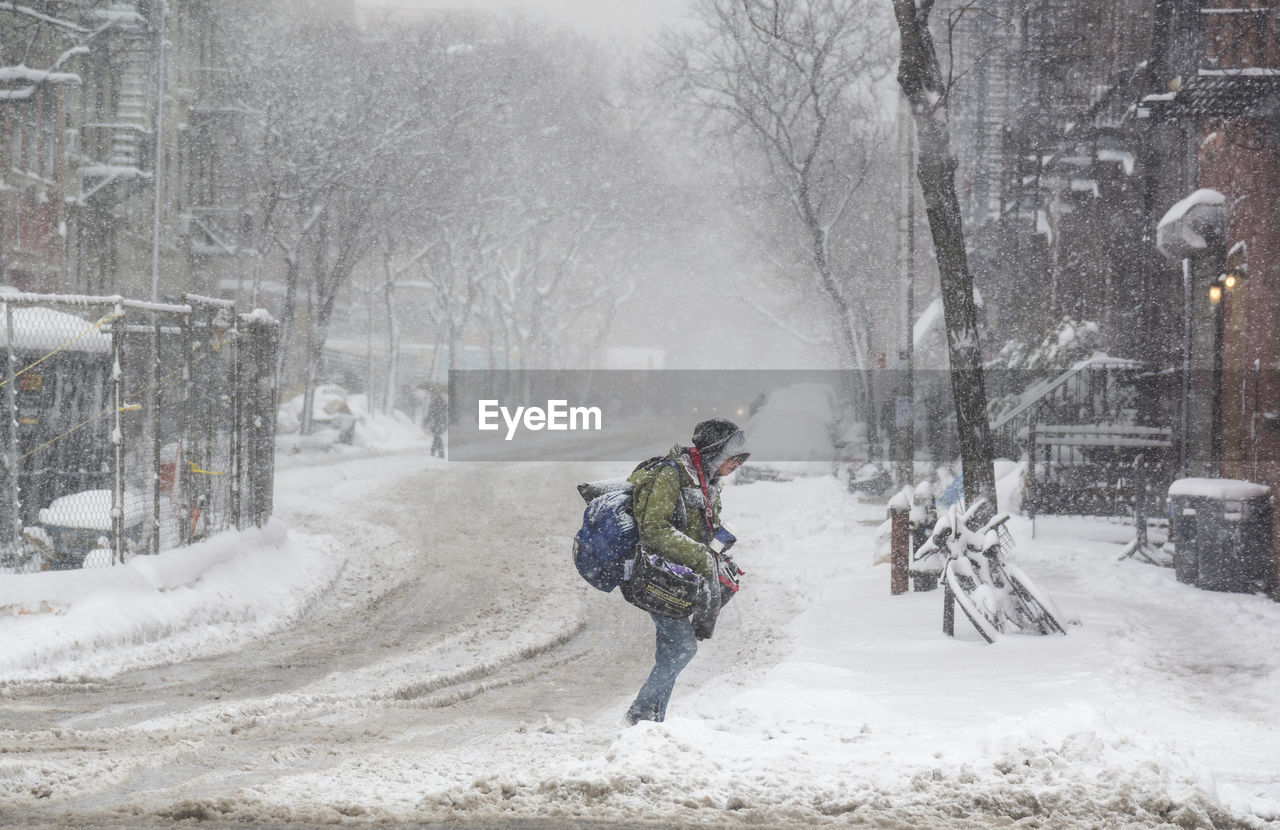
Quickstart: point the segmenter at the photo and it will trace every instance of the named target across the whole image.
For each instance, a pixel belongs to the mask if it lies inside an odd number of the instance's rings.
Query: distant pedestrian
[[[448,408],[444,397],[438,387],[433,387],[428,408],[428,421],[432,435],[431,455],[443,458],[445,454],[443,436],[447,427],[448,417]]]
[[[721,606],[737,590],[739,571],[727,555],[714,553],[709,545],[720,527],[720,482],[748,457],[744,432],[729,420],[713,419],[696,424],[692,447],[674,446],[665,458],[671,462],[642,468],[632,474],[633,509],[644,554],[655,554],[692,570],[702,577],[702,588],[692,616],[676,618],[649,613],[656,628],[655,666],[625,715],[628,723],[633,725],[642,720],[663,721],[676,679],[697,651],[697,640],[710,638]]]

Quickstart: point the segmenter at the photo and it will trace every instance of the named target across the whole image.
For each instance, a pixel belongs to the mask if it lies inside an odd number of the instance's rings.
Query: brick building
[[[1280,270],[1280,224],[1274,208],[1275,193],[1280,192],[1280,7],[1274,3],[1215,0],[1200,4],[1203,57],[1195,72],[1182,78],[1166,112],[1186,124],[1194,152],[1187,155],[1196,186],[1216,190],[1225,196],[1225,229],[1208,286],[1197,286],[1198,295],[1213,291],[1217,334],[1208,347],[1214,351],[1216,409],[1211,438],[1216,474],[1264,483],[1280,494]],[[1280,526],[1275,532],[1275,549],[1280,552]],[[1280,558],[1275,575],[1280,582]]]
[[[221,81],[227,66],[219,53],[218,24],[227,7],[208,0],[82,0],[76,3],[34,2],[0,8],[0,238],[0,284],[38,292],[175,296],[184,291],[215,294],[219,271],[231,268],[228,255],[241,254],[239,198],[223,174],[225,158],[234,152],[236,130],[234,110],[227,106]]]
[[[1106,350],[1114,356],[1140,360],[1156,374],[1177,374],[1190,365],[1189,393],[1150,395],[1138,417],[1142,422],[1176,426],[1186,398],[1194,416],[1182,432],[1182,474],[1244,478],[1280,488],[1280,223],[1270,202],[1280,183],[1280,4],[1254,0],[983,0],[976,4],[952,1],[934,17],[955,23],[954,42],[952,120],[976,281],[992,310],[993,339],[1032,337],[1065,316],[1098,322]],[[1155,247],[1156,226],[1172,206],[1201,188],[1224,195],[1225,227],[1186,277],[1180,263],[1162,256]]]

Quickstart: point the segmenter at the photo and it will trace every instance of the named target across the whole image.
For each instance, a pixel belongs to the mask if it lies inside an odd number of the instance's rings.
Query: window
[[[24,117],[22,113],[23,104],[15,104],[10,118],[12,127],[11,142],[12,157],[11,166],[16,170],[21,170],[23,166],[23,159]]]
[[[26,121],[25,135],[26,139],[26,152],[25,165],[22,169],[29,174],[35,175],[39,172],[40,152],[40,134],[38,112],[38,100],[42,95],[42,91],[38,89],[31,100],[24,106]]]
[[[39,87],[30,99],[15,103],[11,124],[11,166],[17,171],[48,180],[53,178],[56,141],[56,123],[57,112],[53,96],[47,88]]]
[[[41,95],[41,116],[40,120],[42,145],[40,174],[45,179],[52,180],[54,176],[54,155],[56,146],[55,111],[53,96],[48,90]]]

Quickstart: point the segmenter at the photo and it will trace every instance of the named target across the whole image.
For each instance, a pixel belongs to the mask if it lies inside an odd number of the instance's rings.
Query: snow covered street
[[[679,682],[667,722],[624,728],[620,715],[650,667],[653,627],[639,611],[582,583],[569,562],[569,540],[582,512],[575,482],[627,472],[616,465],[445,463],[415,451],[286,468],[277,476],[276,519],[267,529],[225,536],[116,568],[0,577],[0,825],[163,824],[177,819],[302,825],[392,822],[505,827],[504,822],[688,826],[1151,827],[1280,828],[1280,606],[1262,597],[1203,592],[1176,582],[1172,571],[1117,558],[1121,545],[1091,540],[1088,526],[1032,535],[1029,521],[1014,519],[1018,560],[1079,624],[1064,638],[1009,637],[990,647],[960,618],[955,640],[942,636],[939,592],[889,597],[888,565],[873,563],[883,506],[854,502],[834,477],[732,486],[724,494],[725,521],[737,532],[745,586]]]

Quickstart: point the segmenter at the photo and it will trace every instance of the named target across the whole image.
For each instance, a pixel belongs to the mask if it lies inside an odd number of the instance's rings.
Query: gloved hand
[[[712,584],[709,580],[703,579],[695,598],[691,621],[696,640],[705,640],[710,638],[713,633],[720,606],[720,590],[712,590]]]
[[[740,578],[743,572],[728,554],[722,553],[718,557],[717,578],[720,588],[720,607],[726,604],[740,588]]]

